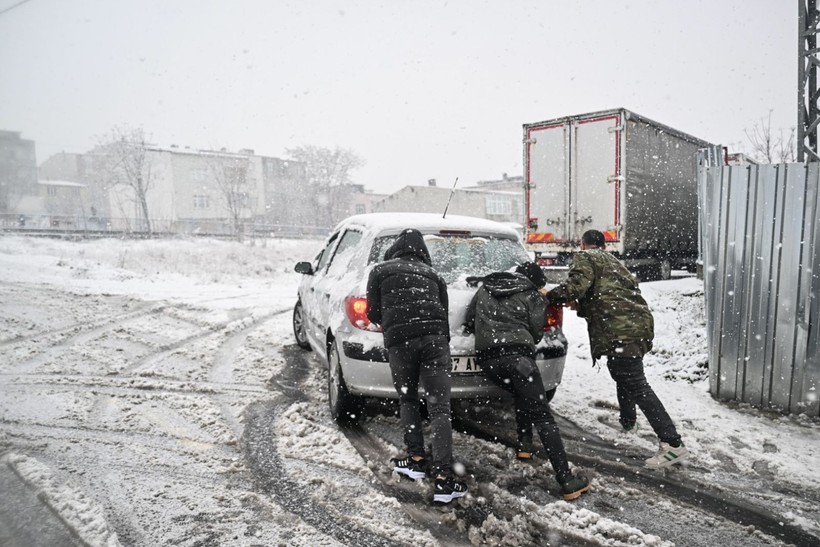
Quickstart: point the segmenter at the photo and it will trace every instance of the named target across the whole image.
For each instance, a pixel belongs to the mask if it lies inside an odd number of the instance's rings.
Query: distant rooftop
[[[54,180],[38,180],[38,184],[43,186],[64,187],[77,187],[82,188],[87,186],[84,184],[70,181]]]

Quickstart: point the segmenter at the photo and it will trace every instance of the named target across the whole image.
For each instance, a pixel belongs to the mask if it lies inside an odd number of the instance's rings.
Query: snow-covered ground
[[[427,495],[428,484],[400,485],[380,456],[401,451],[396,419],[388,413],[367,419],[361,441],[329,420],[325,391],[326,374],[316,358],[293,347],[290,316],[300,276],[292,271],[296,260],[311,260],[323,242],[311,240],[269,240],[242,243],[207,240],[140,241],[110,240],[75,242],[0,235],[0,545],[26,545],[38,537],[32,527],[38,502],[49,507],[40,525],[53,518],[51,544],[63,544],[58,527],[69,531],[64,540],[86,545],[445,545],[463,539],[463,544],[707,545],[712,544],[762,545],[781,544],[775,532],[763,530],[734,513],[681,505],[668,491],[687,483],[725,493],[736,508],[747,502],[787,528],[804,532],[795,543],[820,537],[819,423],[800,416],[781,416],[711,399],[708,388],[702,282],[692,276],[640,285],[656,319],[655,350],[645,358],[647,376],[679,427],[693,458],[686,468],[648,477],[626,464],[651,455],[657,443],[641,415],[637,434],[625,436],[618,430],[614,384],[605,368],[592,366],[584,322],[567,310],[564,328],[571,345],[563,381],[551,406],[561,418],[571,462],[594,479],[592,492],[571,504],[556,499],[548,464],[529,465],[514,461],[508,446],[456,431],[453,450],[466,467],[471,493],[458,507],[432,514],[412,496]],[[604,448],[616,467],[623,461],[622,478],[595,468]],[[585,445],[603,447],[593,455]]]

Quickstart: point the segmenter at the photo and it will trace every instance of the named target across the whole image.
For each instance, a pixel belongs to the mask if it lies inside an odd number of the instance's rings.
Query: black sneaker
[[[467,493],[467,486],[463,483],[456,481],[451,477],[446,478],[436,478],[434,486],[434,495],[433,499],[434,503],[444,504],[449,503],[455,499],[465,496]]]
[[[572,475],[565,482],[561,483],[561,491],[563,499],[568,501],[573,500],[579,497],[591,487],[587,478]]]
[[[427,464],[425,458],[417,461],[408,456],[409,457],[400,459],[395,458],[391,460],[394,465],[394,471],[400,474],[415,480],[426,478],[426,472]]]

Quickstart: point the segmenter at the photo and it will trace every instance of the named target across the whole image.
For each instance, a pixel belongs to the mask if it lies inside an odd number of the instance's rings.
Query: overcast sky
[[[749,149],[744,131],[773,110],[772,128],[788,130],[797,124],[797,0],[496,0],[411,1],[117,0],[0,0],[0,129],[16,131],[36,142],[38,164],[56,152],[85,152],[115,125],[142,127],[156,145],[204,148],[253,149],[259,154],[286,158],[286,149],[307,144],[351,149],[368,162],[352,178],[375,192],[389,192],[436,177],[441,186],[461,185],[522,173],[522,124],[621,106],[708,141]]]

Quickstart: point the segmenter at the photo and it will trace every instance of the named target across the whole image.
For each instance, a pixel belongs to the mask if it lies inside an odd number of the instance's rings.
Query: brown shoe
[[[579,497],[590,488],[590,483],[586,478],[577,476],[571,476],[567,481],[561,484],[561,489],[563,500],[570,501],[576,499]]]

